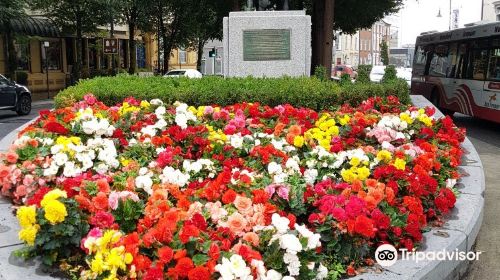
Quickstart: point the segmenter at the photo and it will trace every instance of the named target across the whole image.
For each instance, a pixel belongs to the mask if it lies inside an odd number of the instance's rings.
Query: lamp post
[[[452,22],[452,0],[449,0],[449,30],[451,30]],[[439,9],[437,17],[440,18],[442,17],[441,10],[442,9]]]
[[[50,44],[49,41],[44,41],[43,46],[44,46],[45,62],[45,68],[46,76],[47,84],[46,82],[47,90],[47,99],[50,99],[49,83],[48,58],[47,54],[47,50]]]

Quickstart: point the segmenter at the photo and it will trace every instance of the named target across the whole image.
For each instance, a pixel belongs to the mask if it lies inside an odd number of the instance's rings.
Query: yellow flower
[[[18,220],[22,228],[25,228],[31,226],[36,223],[36,208],[33,204],[32,206],[23,206],[19,208],[16,214]]]
[[[393,165],[399,170],[405,170],[406,165],[406,161],[402,159],[398,158],[397,157]]]
[[[51,201],[53,201],[59,199],[60,197],[67,198],[67,194],[65,191],[58,189],[54,189],[45,194],[40,204],[43,208],[44,207]]]
[[[53,225],[64,221],[66,216],[67,216],[67,212],[66,208],[64,204],[57,200],[51,200],[44,206],[45,214],[45,218]]]
[[[125,255],[125,256],[124,260],[126,264],[131,264],[133,260],[133,258],[132,254],[127,252]]]
[[[385,150],[382,150],[378,152],[376,158],[380,161],[388,162],[389,161],[392,159],[392,155],[389,151]]]
[[[349,115],[344,115],[343,117],[339,117],[338,120],[341,125],[344,126],[349,123],[350,119]]]
[[[34,224],[36,225],[31,225],[20,230],[18,234],[18,238],[22,241],[26,242],[28,245],[33,246],[36,238],[36,236],[40,227],[38,224]]]
[[[304,137],[300,136],[296,136],[294,139],[294,146],[299,147],[297,148],[301,148],[304,144]]]
[[[129,165],[131,161],[131,160],[123,158],[121,158],[120,161],[121,165],[125,167]]]
[[[364,180],[368,178],[370,174],[370,170],[368,168],[363,166],[357,169],[357,179],[362,180]]]
[[[411,124],[415,121],[406,113],[402,113],[400,114],[400,118],[403,122],[404,121],[409,124]]]
[[[348,183],[350,183],[357,179],[357,177],[355,173],[354,173],[352,169],[348,169],[348,170],[343,169],[341,172],[341,175],[344,181]]]
[[[420,121],[425,125],[428,127],[431,127],[432,125],[432,119],[426,115],[424,113],[423,115],[419,115],[418,117],[419,121]]]
[[[107,266],[104,262],[102,254],[103,253],[97,252],[93,260],[91,262],[90,267],[92,271],[98,274],[102,274],[106,269],[107,271]]]
[[[324,139],[319,141],[320,146],[322,146],[325,150],[329,151],[330,149],[330,144],[331,140],[329,139]]]
[[[140,107],[146,109],[150,107],[150,103],[148,101],[144,100],[142,100],[140,104]]]
[[[357,167],[360,163],[360,159],[356,157],[353,157],[350,161],[350,165],[354,167]]]
[[[328,128],[327,133],[330,135],[337,136],[339,133],[339,128],[336,126],[332,126]]]

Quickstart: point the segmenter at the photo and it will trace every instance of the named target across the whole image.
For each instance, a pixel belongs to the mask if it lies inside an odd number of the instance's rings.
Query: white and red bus
[[[468,27],[445,32],[429,32],[423,33],[417,39],[413,67],[411,93],[425,96],[445,113],[449,114],[456,112],[500,123],[500,22],[477,25],[472,25]]]

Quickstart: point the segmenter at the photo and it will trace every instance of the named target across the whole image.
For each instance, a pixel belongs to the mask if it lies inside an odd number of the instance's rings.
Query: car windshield
[[[182,71],[178,70],[180,71],[171,71],[166,74],[167,75],[184,75],[186,71]]]

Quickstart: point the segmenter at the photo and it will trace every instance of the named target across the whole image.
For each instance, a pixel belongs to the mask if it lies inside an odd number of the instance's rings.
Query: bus
[[[467,27],[444,32],[426,32],[417,37],[412,74],[411,94],[424,96],[444,113],[452,115],[457,112],[475,117],[500,123],[500,22],[481,24],[471,24]]]

